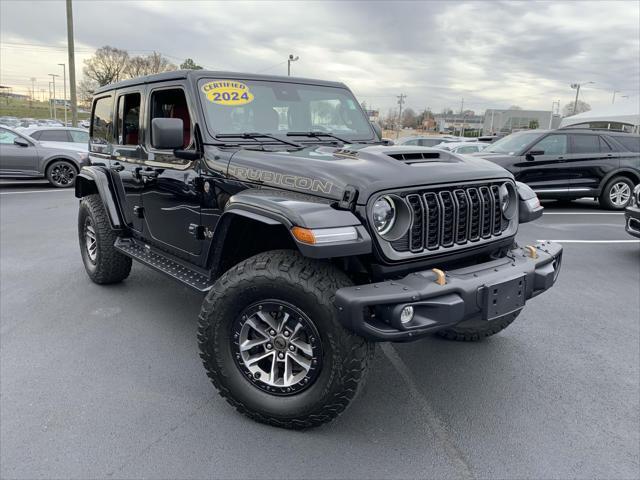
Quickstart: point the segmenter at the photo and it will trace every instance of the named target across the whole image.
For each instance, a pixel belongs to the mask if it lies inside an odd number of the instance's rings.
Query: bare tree
[[[572,115],[585,112],[591,110],[591,106],[587,103],[578,99],[576,108],[574,112],[574,102],[570,102],[563,107],[562,112],[564,117],[572,116]]]
[[[91,105],[92,98],[95,91],[99,86],[97,82],[90,78],[85,76],[79,83],[77,89],[77,95],[78,103],[84,107],[87,107]]]
[[[196,64],[194,60],[190,58],[188,58],[180,65],[180,69],[185,70],[201,70],[204,68],[197,64]]]
[[[131,57],[128,63],[126,72],[128,76],[135,78],[136,77],[144,76],[150,74],[149,62],[148,62],[147,58],[141,56]]]
[[[159,53],[155,51],[147,57],[148,66],[149,74],[153,74],[176,70],[177,69],[176,65],[172,64],[168,59],[164,57]]]
[[[105,46],[98,49],[93,57],[85,60],[85,65],[83,69],[84,75],[101,86],[116,82],[127,77],[127,69],[129,61],[129,55],[127,51],[108,46]]]
[[[402,116],[401,123],[403,127],[415,128],[416,124],[416,119],[417,119],[415,111],[412,108],[408,107],[403,111]]]
[[[522,110],[522,107],[521,107],[517,105],[511,105],[509,108],[509,110]]]

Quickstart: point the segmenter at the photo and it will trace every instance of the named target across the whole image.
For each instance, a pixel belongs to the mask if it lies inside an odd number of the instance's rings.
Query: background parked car
[[[487,143],[477,142],[447,142],[438,144],[433,147],[439,149],[449,151],[453,153],[461,154],[465,154],[476,153],[481,151],[485,149],[488,145]]]
[[[77,174],[82,166],[89,164],[86,145],[83,149],[75,148],[73,143],[68,143],[66,148],[60,148],[58,144],[52,145],[45,142],[40,142],[28,136],[11,129],[0,127],[0,177],[7,178],[40,178],[45,177],[53,186],[65,188],[74,185]]]
[[[65,127],[36,127],[19,131],[41,142],[51,142],[67,144],[72,143],[77,149],[88,150],[89,135],[89,131],[81,128]],[[60,147],[65,147],[68,145],[60,145]]]
[[[425,136],[423,137],[408,137],[402,138],[394,142],[397,145],[405,145],[407,146],[412,145],[419,146],[432,147],[439,144],[444,143],[458,141],[453,138],[430,136]]]
[[[631,134],[606,130],[572,129],[519,131],[497,141],[475,155],[497,163],[513,173],[516,179],[531,186],[540,198],[564,199],[569,200],[584,197],[598,198],[602,208],[621,210],[629,203],[634,186],[640,183],[640,136]]]

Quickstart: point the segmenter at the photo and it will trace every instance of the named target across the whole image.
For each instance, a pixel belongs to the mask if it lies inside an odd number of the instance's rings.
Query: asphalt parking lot
[[[639,478],[640,423],[640,244],[624,232],[622,214],[600,211],[592,201],[581,201],[569,207],[549,203],[543,219],[520,227],[521,244],[540,239],[562,240],[565,247],[563,269],[555,288],[530,302],[512,327],[486,341],[466,345],[435,338],[378,348],[365,391],[337,421],[318,429],[296,433],[257,424],[237,413],[218,396],[204,374],[196,346],[196,319],[202,296],[142,266],[134,264],[131,276],[120,285],[101,287],[90,283],[81,264],[76,233],[77,201],[71,191],[54,190],[40,182],[0,183],[0,477],[5,478],[634,478]]]

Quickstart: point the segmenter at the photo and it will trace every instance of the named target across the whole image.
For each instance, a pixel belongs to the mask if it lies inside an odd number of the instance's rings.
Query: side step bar
[[[210,290],[215,282],[206,275],[182,262],[172,258],[171,256],[140,241],[132,238],[126,238],[118,237],[113,246],[119,251],[135,260],[153,268],[158,271],[165,274],[187,286],[201,292],[206,292]]]

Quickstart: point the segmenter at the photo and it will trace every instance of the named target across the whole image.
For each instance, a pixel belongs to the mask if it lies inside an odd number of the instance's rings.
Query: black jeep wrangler
[[[356,394],[373,356],[375,341],[408,341],[434,332],[453,340],[476,340],[502,331],[519,315],[527,300],[553,286],[559,272],[562,247],[549,243],[519,247],[514,240],[519,225],[543,214],[536,195],[524,184],[517,184],[510,173],[493,163],[423,147],[386,145],[378,128],[370,123],[350,90],[340,83],[285,77],[201,71],[176,71],[125,81],[99,89],[93,99],[89,166],[81,170],[74,190],[80,201],[78,225],[81,255],[89,277],[98,284],[118,283],[128,276],[134,259],[206,294],[199,319],[198,340],[205,369],[221,395],[240,411],[258,421],[289,428],[305,428],[328,422],[341,413]]]

